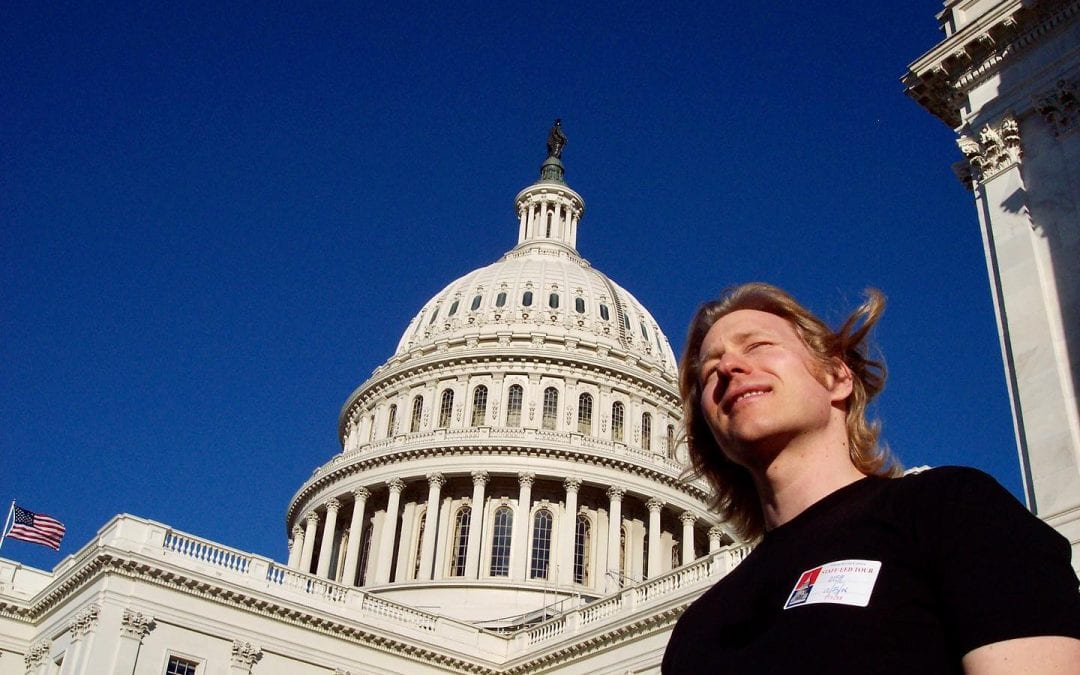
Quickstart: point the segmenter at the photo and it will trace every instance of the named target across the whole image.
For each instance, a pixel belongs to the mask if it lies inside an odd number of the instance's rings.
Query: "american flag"
[[[61,522],[50,516],[36,513],[14,506],[14,519],[13,524],[7,535],[12,538],[48,546],[58,551],[60,543],[65,533],[65,527]]]

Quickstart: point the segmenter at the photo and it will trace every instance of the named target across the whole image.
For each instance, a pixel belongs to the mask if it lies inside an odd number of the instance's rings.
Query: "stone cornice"
[[[907,74],[901,78],[907,94],[934,115],[956,130],[960,127],[967,94],[975,87],[1000,70],[1003,65],[1028,49],[1049,33],[1080,13],[1080,0],[1043,0],[1030,7],[1022,0],[1011,0],[980,17],[940,43],[909,66]]]

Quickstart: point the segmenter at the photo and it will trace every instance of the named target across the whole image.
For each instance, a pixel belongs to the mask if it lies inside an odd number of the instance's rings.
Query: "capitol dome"
[[[495,262],[459,277],[424,304],[406,327],[393,355],[347,398],[339,418],[340,452],[314,471],[289,504],[290,567],[402,603],[495,629],[521,626],[684,565],[730,541],[708,512],[706,487],[684,479],[687,452],[677,439],[680,416],[675,358],[667,338],[641,302],[578,255],[575,239],[584,210],[584,199],[565,182],[560,143],[550,141],[539,179],[516,195],[517,245]]]

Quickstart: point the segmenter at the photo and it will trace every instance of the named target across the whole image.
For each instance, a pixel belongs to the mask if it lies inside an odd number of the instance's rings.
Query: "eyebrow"
[[[761,336],[779,338],[780,336],[777,332],[768,328],[755,328],[734,334],[732,342],[739,345],[744,344],[754,338]],[[718,353],[714,352],[710,353],[699,351],[696,363],[698,368],[707,361],[722,356],[723,352]]]

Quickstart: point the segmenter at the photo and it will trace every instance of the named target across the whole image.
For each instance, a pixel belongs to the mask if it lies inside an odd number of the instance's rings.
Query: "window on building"
[[[423,411],[423,397],[420,395],[416,395],[413,400],[412,410],[410,424],[410,432],[414,433],[420,430]]]
[[[386,434],[388,438],[395,435],[397,419],[397,404],[391,404],[389,408],[389,412],[387,421]]]
[[[593,399],[591,395],[587,393],[583,393],[579,396],[577,421],[578,423],[578,432],[582,434],[591,434],[592,419]]]
[[[447,317],[451,317],[455,315],[459,306],[459,301],[455,300],[451,305]]]
[[[624,421],[625,411],[623,403],[617,401],[612,404],[612,437],[614,441],[621,442],[624,440]]]
[[[553,309],[558,309],[560,301],[558,293],[551,293],[549,296],[549,307]]]
[[[546,579],[548,575],[551,545],[551,537],[553,517],[551,512],[546,509],[539,509],[534,515],[530,573],[530,578]]]
[[[432,313],[429,321],[429,325],[433,324],[437,318],[438,314],[438,307],[436,307]]]
[[[574,583],[588,584],[589,574],[589,554],[591,546],[591,524],[586,514],[579,514],[577,518],[575,536],[574,561],[573,565]]]
[[[474,390],[471,426],[476,427],[481,426],[485,423],[488,394],[487,386],[479,385]]]
[[[505,306],[507,298],[507,294],[505,292],[501,292],[497,294],[495,305],[496,303],[496,307],[501,307]]]
[[[374,413],[369,417],[368,440],[369,443],[373,441],[375,433],[375,417]]]
[[[519,385],[510,385],[508,396],[506,425],[509,427],[521,427],[521,416],[523,400],[523,388]]]
[[[642,336],[645,340],[649,340],[649,336],[647,328],[644,322],[640,322],[639,325],[641,332]]]
[[[511,509],[505,505],[496,510],[494,518],[493,536],[491,556],[490,576],[508,576],[513,522],[513,514]]]
[[[585,302],[583,298],[577,297],[575,300],[575,311],[580,314],[585,313]]]
[[[544,390],[543,400],[542,421],[542,428],[548,430],[552,430],[556,429],[557,414],[558,406],[558,391],[553,387],[549,387]]]
[[[526,307],[532,306],[533,298],[533,293],[530,291],[524,291],[522,298],[522,305]]]
[[[166,668],[165,675],[196,675],[198,666],[198,662],[188,659],[175,656],[170,656]]]
[[[676,444],[675,429],[674,425],[667,425],[667,453],[669,458],[674,458],[675,456]]]
[[[546,234],[545,236],[550,238],[552,233],[553,219],[553,213],[549,212],[547,217]]]
[[[641,446],[643,450],[651,450],[652,418],[651,413],[646,412],[642,413],[641,422]]]
[[[601,319],[605,321],[609,320],[610,316],[609,314],[609,310],[606,304],[599,304],[599,310]]]
[[[454,399],[454,392],[450,389],[446,389],[442,392],[438,427],[444,428],[450,425]]]
[[[619,552],[619,564],[618,569],[621,576],[621,583],[627,583],[629,575],[628,572],[629,554],[628,545],[629,539],[627,527],[624,525],[620,527]]]
[[[681,563],[680,556],[680,547],[678,543],[674,543],[671,548],[671,568],[675,569],[679,567]]]
[[[423,541],[426,525],[426,508],[419,511],[418,519],[416,545],[414,553],[415,554],[412,579],[418,579],[420,575],[421,563],[422,559]]]
[[[372,527],[365,527],[362,534],[358,561],[357,586],[365,586],[371,546],[372,534]]]
[[[469,531],[471,524],[471,506],[462,506],[457,512],[455,519],[452,557],[451,562],[450,575],[459,577],[465,575],[467,555],[467,547]]]
[[[470,309],[474,311],[478,309],[481,303],[481,299],[482,299],[481,295],[476,295],[471,302]]]
[[[623,319],[624,327],[626,331],[630,331],[631,329],[631,325],[630,320],[628,316],[624,314]]]

